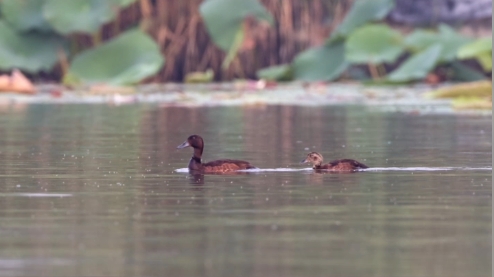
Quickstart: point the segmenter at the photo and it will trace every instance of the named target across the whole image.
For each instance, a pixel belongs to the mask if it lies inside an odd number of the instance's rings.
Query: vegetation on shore
[[[394,0],[356,0],[350,5],[349,1],[327,0],[302,1],[252,0],[190,0],[186,1],[114,0],[103,1],[93,0],[40,0],[36,1],[4,0],[0,2],[0,39],[4,48],[0,52],[0,69],[9,71],[16,67],[35,79],[62,81],[67,84],[92,83],[104,83],[122,85],[154,81],[158,82],[171,81],[200,80],[201,72],[206,72],[206,80],[223,80],[257,78],[278,80],[330,81],[343,78],[382,83],[400,83],[425,80],[432,83],[446,80],[461,81],[474,81],[486,79],[492,70],[492,42],[490,38],[473,39],[460,34],[448,25],[440,25],[434,29],[416,29],[407,36],[382,22],[394,6]]]

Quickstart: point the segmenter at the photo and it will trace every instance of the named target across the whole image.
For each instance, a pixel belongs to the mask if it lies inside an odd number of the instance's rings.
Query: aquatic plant
[[[384,82],[408,82],[436,76],[439,79],[466,81],[482,79],[492,71],[492,42],[488,39],[474,40],[460,34],[446,24],[433,29],[417,29],[407,36],[381,22],[394,7],[394,0],[363,0],[349,1],[207,0],[172,1],[160,0],[75,0],[71,1],[59,0],[2,0],[0,4],[0,42],[2,46],[0,53],[0,68],[7,71],[18,68],[35,76],[39,75],[66,80],[69,84],[86,83],[133,84],[152,79],[156,81],[175,80],[183,81],[190,72],[205,72],[211,68],[215,80],[256,77],[272,80],[332,81],[342,77],[351,79],[353,70],[358,68],[361,77]],[[319,30],[319,35],[314,36],[314,30]]]
[[[106,1],[92,0],[45,0],[29,1],[5,0],[0,3],[2,14],[0,21],[0,38],[4,49],[0,53],[0,68],[4,69],[17,68],[33,73],[53,70],[56,64],[60,61],[65,80],[70,84],[85,83],[104,83],[121,85],[137,83],[157,73],[163,64],[164,60],[155,41],[143,31],[134,28],[130,28],[122,32],[116,37],[106,42],[101,42],[101,30],[103,25],[116,19],[120,10],[131,4],[136,0],[110,0]],[[77,36],[82,34],[92,37],[92,47],[85,49],[74,47]]]

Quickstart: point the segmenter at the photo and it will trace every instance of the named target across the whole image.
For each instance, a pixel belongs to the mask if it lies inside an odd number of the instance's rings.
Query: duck
[[[320,153],[316,152],[310,152],[307,156],[301,163],[310,163],[313,165],[313,169],[316,170],[340,171],[355,171],[361,169],[365,169],[369,167],[355,160],[351,159],[345,159],[335,160],[330,162],[326,164],[323,164],[323,157]]]
[[[191,159],[188,165],[189,172],[214,173],[218,173],[233,172],[238,170],[253,169],[258,168],[245,161],[240,160],[224,159],[216,160],[205,163],[201,160],[204,147],[204,141],[202,137],[198,135],[191,135],[181,144],[176,149],[182,149],[188,147],[192,147],[194,151]]]

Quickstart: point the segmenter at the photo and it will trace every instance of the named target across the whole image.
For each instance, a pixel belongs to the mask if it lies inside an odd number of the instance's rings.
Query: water
[[[375,108],[355,107],[319,107],[261,106],[225,108],[187,108],[140,105],[113,107],[101,105],[35,105],[0,106],[0,276],[360,276],[488,276],[491,271],[491,206],[492,202],[491,115],[453,115],[382,112]],[[247,160],[261,169],[237,174],[192,176],[185,171],[192,149],[175,150],[177,146],[193,133],[203,135],[206,145],[203,159],[234,158]],[[315,173],[300,162],[310,150],[321,152],[327,161],[338,158],[353,158],[367,164],[371,169],[351,174]]]

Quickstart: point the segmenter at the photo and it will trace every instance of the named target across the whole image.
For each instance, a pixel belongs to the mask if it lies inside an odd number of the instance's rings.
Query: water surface
[[[355,276],[488,276],[491,271],[491,247],[492,161],[491,157],[492,117],[483,115],[392,113],[359,106],[339,107],[308,107],[274,106],[187,108],[138,105],[111,107],[100,105],[32,105],[0,106],[0,276]],[[228,175],[191,176],[184,170],[191,155],[191,149],[175,150],[177,146],[193,133],[202,135],[206,142],[204,159],[232,158],[249,160],[261,170]],[[319,174],[298,163],[310,151],[320,151],[327,160],[339,158],[354,158],[374,168],[353,174]]]

